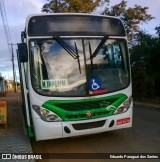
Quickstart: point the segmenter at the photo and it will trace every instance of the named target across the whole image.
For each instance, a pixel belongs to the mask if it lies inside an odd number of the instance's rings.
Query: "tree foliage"
[[[42,12],[48,12],[46,13],[50,12],[48,13],[54,12],[52,13],[67,12],[84,13],[88,13],[93,12],[96,8],[97,7],[103,5],[104,3],[110,1],[108,0],[48,0],[48,4],[47,2],[42,8]]]
[[[106,7],[104,11],[101,13],[104,15],[109,15],[119,17],[122,21],[125,27],[126,31],[129,41],[135,39],[135,35],[138,33],[139,29],[139,24],[148,22],[149,21],[154,18],[149,14],[147,13],[148,9],[148,7],[142,7],[138,5],[135,5],[132,9],[131,7],[127,7],[127,4],[128,2],[124,0],[122,0],[120,3],[110,7]]]
[[[156,33],[160,39],[160,25],[156,27],[155,26]]]
[[[133,89],[134,95],[140,97],[138,98],[146,97],[150,97],[155,95],[160,96],[160,88],[159,84],[160,82],[160,56],[159,52],[160,46],[160,41],[159,37],[153,36],[143,31],[140,31],[137,35],[137,43],[133,48],[132,46],[131,55],[132,74],[133,82]]]
[[[67,12],[86,13],[90,13],[96,10],[96,8],[101,6],[102,11],[103,10],[101,13],[102,15],[106,15],[115,16],[120,18],[124,24],[126,31],[128,39],[132,44],[134,41],[135,37],[139,30],[139,24],[148,22],[149,21],[154,18],[149,14],[147,13],[148,11],[148,7],[142,7],[138,5],[136,5],[133,7],[127,7],[127,1],[123,0],[120,3],[113,6],[109,7],[110,0],[48,0],[48,3],[44,4],[44,5],[42,8],[42,12],[45,12],[49,13],[54,12],[52,13]],[[157,27],[157,29],[159,32],[160,34],[160,28],[158,29]],[[105,7],[105,8],[103,7],[104,5]]]

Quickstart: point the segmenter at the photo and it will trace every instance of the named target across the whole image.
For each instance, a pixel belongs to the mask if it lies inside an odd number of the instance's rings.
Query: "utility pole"
[[[12,62],[13,76],[13,85],[14,91],[16,94],[16,88],[15,75],[15,69],[14,58],[13,45],[17,45],[18,44],[14,44],[10,43],[12,44],[8,44],[11,45],[11,52],[12,56],[11,60]]]

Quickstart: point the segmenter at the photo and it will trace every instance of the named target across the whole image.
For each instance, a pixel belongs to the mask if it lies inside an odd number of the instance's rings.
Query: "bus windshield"
[[[36,92],[42,95],[51,96],[61,96],[70,97],[96,95],[113,92],[126,88],[129,84],[129,68],[127,56],[127,47],[125,39],[118,39],[90,38],[73,38],[64,38],[42,39],[31,39],[29,43],[30,45],[30,56],[31,64],[30,62],[31,76],[32,86]]]

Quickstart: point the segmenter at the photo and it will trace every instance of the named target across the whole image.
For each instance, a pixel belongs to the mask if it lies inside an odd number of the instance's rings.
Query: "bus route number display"
[[[41,85],[42,89],[47,89],[58,88],[68,86],[68,80],[66,79],[56,79],[52,80],[43,80],[41,81]]]

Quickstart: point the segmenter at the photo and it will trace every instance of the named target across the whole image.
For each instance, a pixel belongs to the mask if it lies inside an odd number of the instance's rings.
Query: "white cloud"
[[[45,2],[45,0],[19,0],[21,1],[14,0],[10,1],[12,0],[5,0],[4,2],[7,15],[8,23],[9,24],[16,25],[20,23],[24,23],[26,18],[29,14],[38,13],[40,13],[42,7]]]
[[[30,14],[36,13],[40,13],[41,11],[41,9],[44,3],[46,3],[46,0],[5,0],[4,2],[8,23],[9,28],[11,37],[11,41],[15,44],[20,42],[21,36],[21,31],[24,30],[25,23],[26,17]],[[8,49],[7,42],[5,36],[2,21],[0,17],[0,37],[1,35],[0,44],[0,60],[1,64],[0,68],[0,72],[5,75],[7,72],[11,74],[9,75],[12,75],[12,71],[11,54]],[[15,61],[16,69],[17,71],[18,67],[17,69],[16,50],[15,52],[16,47],[14,46],[13,45]]]
[[[31,0],[25,0],[30,4],[32,4],[30,5],[39,10],[41,7],[42,9],[42,7],[44,3],[44,1],[40,0],[42,1],[38,0],[33,0],[35,1]]]

